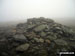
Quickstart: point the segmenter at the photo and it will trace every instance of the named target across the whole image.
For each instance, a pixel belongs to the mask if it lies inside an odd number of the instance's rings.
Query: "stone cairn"
[[[27,19],[27,22],[18,24],[15,29],[14,28],[11,32],[11,34],[7,34],[5,38],[0,39],[0,56],[58,56],[59,52],[62,51],[75,51],[75,33],[71,28],[55,22],[51,19],[42,17],[38,18],[33,18]]]

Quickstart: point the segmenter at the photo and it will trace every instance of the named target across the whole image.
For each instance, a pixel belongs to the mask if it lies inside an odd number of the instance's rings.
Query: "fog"
[[[44,17],[54,19],[54,20],[60,22],[61,23],[65,22],[64,23],[68,22],[72,22],[69,24],[73,25],[72,24],[74,25],[75,17],[75,0],[0,0],[0,22],[7,22],[11,21],[9,22],[13,21],[17,21],[18,19],[18,21],[22,20],[26,20],[27,18],[40,17]]]

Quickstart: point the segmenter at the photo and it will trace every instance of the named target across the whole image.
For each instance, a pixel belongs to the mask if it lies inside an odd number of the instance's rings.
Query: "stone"
[[[44,43],[44,39],[40,38],[39,41],[39,42]]]
[[[15,35],[14,38],[16,41],[23,41],[21,40],[25,41],[28,39],[22,34],[17,34],[19,35]]]
[[[49,23],[53,23],[54,21],[51,19],[47,18],[45,21]]]
[[[33,48],[38,50],[39,48],[40,47],[37,46],[33,47]]]
[[[57,45],[68,45],[68,44],[65,40],[61,39],[57,39],[55,40],[54,40]]]
[[[30,29],[36,26],[33,24],[29,25],[28,26],[29,30]]]
[[[46,39],[45,42],[50,44],[52,42],[48,39]]]
[[[37,32],[44,30],[46,28],[48,28],[48,25],[40,25],[38,26],[33,30]]]
[[[34,38],[35,41],[38,42],[39,42],[39,39],[38,38]]]
[[[25,34],[26,35],[28,39],[32,39],[38,36],[33,32],[30,32]]]
[[[59,27],[55,27],[56,29],[61,30],[61,28]]]
[[[21,45],[16,48],[16,51],[24,51],[28,50],[28,49],[30,45],[31,44],[26,43],[26,44]]]
[[[46,33],[42,31],[40,34],[42,37],[46,36]]]
[[[44,41],[44,39],[40,38],[35,38],[33,39],[37,42],[43,43]]]
[[[49,36],[51,35],[47,36],[48,39],[53,40],[57,39],[57,37],[55,36]]]

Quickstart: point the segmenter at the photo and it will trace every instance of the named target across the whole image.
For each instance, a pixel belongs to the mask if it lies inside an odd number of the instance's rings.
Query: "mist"
[[[75,17],[75,0],[0,0],[0,22],[4,23],[5,22],[11,22],[9,23],[13,22],[17,22],[22,20],[22,21],[27,19],[28,18],[39,17],[43,17],[50,18],[58,22],[63,24],[67,24],[74,25]]]

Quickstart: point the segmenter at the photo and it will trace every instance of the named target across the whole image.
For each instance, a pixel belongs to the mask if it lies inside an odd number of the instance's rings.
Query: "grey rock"
[[[40,34],[42,37],[46,36],[46,33],[42,31]]]
[[[39,41],[39,42],[44,43],[44,39],[40,38]]]
[[[28,50],[28,49],[30,45],[31,44],[26,43],[26,44],[21,45],[16,48],[16,51],[24,51]]]
[[[55,27],[56,29],[61,30],[61,28],[59,27]]]
[[[29,27],[27,28],[32,28],[36,25],[32,24],[27,26]]]
[[[33,39],[37,42],[43,43],[44,41],[44,39],[40,38],[41,39],[35,38]]]
[[[37,32],[40,31],[45,30],[43,29],[48,28],[48,25],[40,25],[38,26],[33,30]]]
[[[57,39],[57,36],[52,36],[50,35],[46,37],[49,38],[47,39],[53,40]]]
[[[38,38],[34,38],[35,41],[38,42],[39,42],[39,39]]]
[[[17,34],[19,35],[15,35],[14,38],[16,41],[23,41],[21,40],[25,41],[28,39],[22,34]]]
[[[68,44],[65,40],[61,39],[57,39],[55,40],[54,40],[57,45],[68,45]]]

